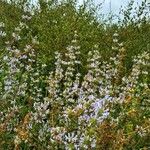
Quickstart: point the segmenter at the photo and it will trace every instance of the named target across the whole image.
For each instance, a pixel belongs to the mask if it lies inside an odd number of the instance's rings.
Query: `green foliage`
[[[78,148],[82,150],[86,149],[119,150],[123,149],[127,150],[132,149],[149,149],[150,122],[149,121],[150,116],[149,103],[150,98],[149,93],[150,78],[149,74],[150,66],[149,62],[150,58],[149,54],[150,46],[150,28],[149,9],[150,3],[144,1],[134,9],[133,6],[134,1],[130,2],[126,9],[120,10],[123,16],[118,16],[118,22],[112,18],[104,19],[97,15],[100,10],[96,8],[90,0],[79,6],[76,0],[67,0],[63,1],[53,0],[39,0],[36,5],[31,5],[31,0],[0,0],[0,102],[0,149],[42,149],[57,149],[68,149],[73,150]]]
[[[127,59],[126,64],[127,68],[130,68],[131,62],[131,57],[147,49],[148,44],[150,41],[149,34],[150,30],[149,29],[150,27],[148,18],[146,16],[149,10],[146,8],[150,5],[143,1],[141,6],[137,7],[135,12],[133,15],[132,11],[134,11],[133,5],[133,1],[130,2],[126,10],[121,10],[124,17],[123,20],[120,20],[119,24],[115,23],[105,26],[105,21],[104,23],[100,17],[99,22],[94,12],[99,11],[95,8],[91,7],[91,3],[85,3],[81,6],[77,6],[77,2],[72,0],[70,1],[62,1],[61,3],[56,0],[52,0],[47,2],[43,0],[39,2],[40,11],[32,5],[32,8],[35,14],[31,22],[32,35],[38,37],[40,44],[38,51],[41,61],[52,63],[53,61],[55,51],[65,52],[65,47],[69,44],[73,37],[73,34],[75,30],[78,32],[80,45],[81,45],[81,58],[85,65],[86,62],[86,54],[94,45],[98,45],[100,51],[104,57],[102,58],[106,58],[113,53],[110,51],[112,44],[112,36],[116,30],[120,36],[120,42],[124,42],[124,45],[128,51],[127,52]],[[2,2],[1,9],[0,13],[3,17],[2,21],[4,21],[6,25],[6,29],[10,34],[19,21],[22,10],[24,5],[26,1],[13,1],[9,4]]]

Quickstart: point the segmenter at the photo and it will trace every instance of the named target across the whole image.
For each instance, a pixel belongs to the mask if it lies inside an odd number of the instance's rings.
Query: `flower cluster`
[[[82,65],[80,58],[80,47],[78,44],[78,36],[76,30],[71,43],[66,49],[66,54],[55,52],[55,61],[54,66],[48,74],[43,73],[48,66],[38,60],[38,53],[35,45],[40,44],[36,37],[31,37],[26,45],[17,44],[26,39],[32,33],[27,31],[27,35],[22,36],[24,29],[29,31],[28,22],[33,17],[25,13],[22,17],[23,21],[19,25],[12,34],[11,40],[6,43],[6,52],[2,59],[2,64],[0,72],[1,76],[0,93],[1,104],[2,108],[0,114],[0,134],[4,135],[11,134],[11,138],[9,143],[11,148],[22,149],[22,144],[31,149],[52,149],[57,150],[62,149],[66,150],[93,149],[123,149],[127,146],[127,149],[136,149],[140,148],[135,144],[136,138],[144,147],[143,140],[148,141],[149,129],[149,111],[148,107],[149,103],[149,80],[150,55],[147,51],[139,55],[133,59],[133,64],[130,72],[127,75],[124,70],[125,49],[121,43],[116,49],[118,54],[109,58],[111,59],[103,62],[97,45],[88,53],[87,64],[87,71],[84,75],[79,71]],[[114,43],[118,46],[117,41],[118,34],[114,33]],[[5,142],[1,145],[5,147],[7,143]],[[4,25],[0,24],[0,30]]]
[[[3,22],[0,22],[0,37],[5,37],[6,36],[6,32],[4,31],[5,25]]]

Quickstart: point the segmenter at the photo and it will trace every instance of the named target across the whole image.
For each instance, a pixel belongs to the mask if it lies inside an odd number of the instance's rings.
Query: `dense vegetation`
[[[143,149],[148,150],[150,147],[149,141],[150,137],[150,112],[149,108],[150,104],[150,79],[149,75],[150,65],[150,4],[145,0],[137,7],[133,8],[134,0],[128,4],[127,8],[120,11],[122,15],[118,15],[118,19],[113,20],[113,14],[109,14],[109,18],[105,17],[103,18],[100,12],[100,8],[93,5],[92,1],[88,1],[78,7],[76,0],[68,0],[60,2],[56,0],[50,0],[47,2],[43,0],[39,0],[36,6],[31,4],[29,0],[12,0],[8,2],[0,0],[0,107],[0,149],[5,150],[14,149],[16,150],[27,149],[44,150],[42,149],[57,150],[83,150],[87,149],[102,150],[117,150]]]

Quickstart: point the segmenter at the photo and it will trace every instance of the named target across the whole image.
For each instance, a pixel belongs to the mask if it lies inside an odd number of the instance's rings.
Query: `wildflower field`
[[[13,1],[0,0],[0,103],[0,150],[150,150],[150,3],[145,0],[137,7],[133,8],[134,1],[130,1],[126,9],[121,10],[122,17],[118,18],[118,22],[113,20],[113,14],[104,18],[98,13],[97,7],[93,6],[92,1],[88,1],[77,7],[76,0],[68,0],[60,2],[56,0],[48,0],[50,1],[39,0],[37,5],[31,5],[29,0],[17,0]]]

